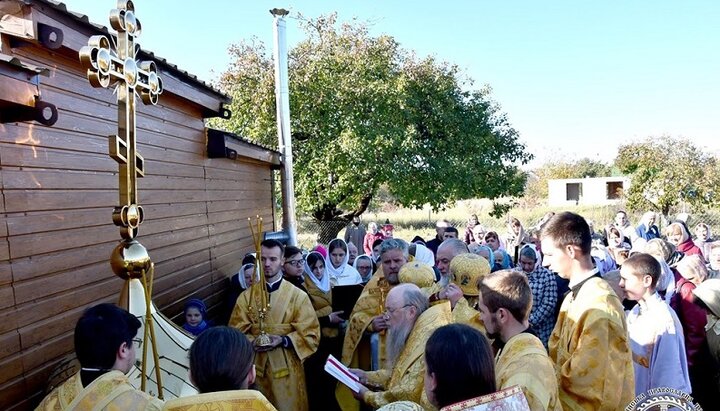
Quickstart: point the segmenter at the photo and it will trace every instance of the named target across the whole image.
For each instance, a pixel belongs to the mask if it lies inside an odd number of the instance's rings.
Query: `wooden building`
[[[48,377],[59,360],[73,351],[72,329],[81,312],[91,304],[116,301],[123,282],[113,275],[107,259],[121,237],[111,220],[112,208],[118,204],[118,165],[108,154],[108,136],[117,132],[117,103],[112,90],[91,87],[77,56],[92,34],[108,34],[106,27],[91,24],[85,16],[71,12],[61,3],[43,0],[7,0],[0,3],[0,410],[31,410],[43,396]],[[187,297],[200,296],[215,313],[222,304],[228,277],[238,271],[243,255],[253,249],[247,219],[258,214],[268,222],[273,222],[273,169],[280,167],[279,153],[205,127],[204,119],[228,114],[223,106],[230,98],[158,56],[142,51],[138,59],[155,61],[165,89],[156,106],[137,105],[138,150],[145,159],[145,177],[139,180],[139,198],[146,214],[138,237],[157,266],[153,301],[169,317],[178,316]]]

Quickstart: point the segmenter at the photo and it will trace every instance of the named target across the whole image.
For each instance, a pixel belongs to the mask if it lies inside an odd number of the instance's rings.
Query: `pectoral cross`
[[[92,86],[106,88],[114,84],[118,103],[118,134],[109,136],[109,155],[119,163],[119,205],[113,211],[113,222],[120,227],[121,236],[127,240],[133,239],[138,233],[138,228],[143,220],[143,209],[139,204],[137,192],[137,179],[144,176],[144,158],[137,152],[136,135],[136,117],[135,94],[140,96],[144,104],[156,104],[163,89],[162,80],[158,77],[155,63],[151,61],[135,61],[140,47],[135,41],[141,31],[141,26],[135,15],[132,1],[119,0],[117,9],[112,10],[110,14],[111,27],[117,31],[117,41],[113,51],[107,37],[103,35],[92,36],[87,45],[80,49],[80,62],[87,70],[87,76]]]

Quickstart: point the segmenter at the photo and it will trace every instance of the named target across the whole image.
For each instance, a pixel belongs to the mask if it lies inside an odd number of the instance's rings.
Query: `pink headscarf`
[[[327,251],[327,249],[321,244],[317,244],[313,249],[312,251],[315,251],[322,255],[324,259],[326,259],[328,254]]]

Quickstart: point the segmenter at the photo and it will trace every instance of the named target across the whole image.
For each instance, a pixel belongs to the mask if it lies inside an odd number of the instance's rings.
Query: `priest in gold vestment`
[[[189,354],[190,366],[190,380],[199,389],[200,394],[168,400],[163,407],[163,411],[276,411],[275,407],[259,392],[248,388],[255,380],[256,376],[254,361],[254,347],[244,334],[232,327],[220,326],[210,328],[198,336],[191,346]]]
[[[88,411],[118,410],[160,411],[163,402],[131,386],[125,374],[130,370],[135,361],[136,355],[133,339],[141,325],[140,321],[128,312],[112,304],[101,304],[90,308],[82,315],[75,327],[75,350],[82,369],[49,394],[35,410],[40,411],[60,411],[65,410]]]
[[[364,385],[377,389],[377,391],[371,391],[363,385],[355,397],[374,409],[379,408],[392,402],[405,400],[420,403],[422,399],[425,368],[424,355],[425,345],[432,332],[439,327],[451,323],[452,319],[449,304],[445,303],[428,308],[428,302],[424,293],[415,284],[402,284],[390,290],[385,303],[385,317],[389,327],[386,342],[386,354],[387,362],[382,370],[374,371],[352,370]]]
[[[407,242],[397,239],[387,239],[381,244],[380,257],[381,265],[363,290],[351,313],[343,342],[341,361],[348,366],[365,370],[380,369],[384,360],[385,351],[384,347],[386,335],[387,324],[383,314],[385,301],[390,290],[399,283],[399,273],[401,269],[410,259]],[[352,392],[342,384],[338,384],[336,392],[338,403],[343,411],[355,411],[359,409],[359,404],[353,397]],[[377,340],[374,354],[371,342],[373,338]]]
[[[557,321],[549,341],[549,353],[556,373],[561,404],[564,410],[623,410],[635,397],[634,372],[625,315],[620,300],[607,282],[601,278],[591,259],[591,237],[587,222],[577,214],[565,212],[556,215],[549,220],[541,234],[541,248],[544,254],[543,263],[562,277],[570,280],[570,291],[563,301]]]
[[[562,411],[554,368],[540,339],[529,331],[529,317],[532,304],[532,292],[525,274],[511,270],[502,270],[490,274],[478,283],[480,297],[479,306],[488,336],[493,339],[497,350],[495,361],[495,377],[498,390],[520,385],[532,410],[541,410]]]
[[[258,311],[263,305],[261,284],[257,284],[240,295],[229,321],[229,325],[238,329],[254,342],[256,351],[255,362],[257,377],[257,383],[261,391],[279,411],[308,411],[308,405],[304,371],[302,361],[317,350],[320,338],[320,326],[311,302],[307,294],[288,282],[282,279],[283,245],[275,240],[264,240],[261,245],[261,261],[263,265],[267,287],[269,308],[261,331]],[[261,345],[256,338],[260,335],[262,330],[270,339],[270,345]]]

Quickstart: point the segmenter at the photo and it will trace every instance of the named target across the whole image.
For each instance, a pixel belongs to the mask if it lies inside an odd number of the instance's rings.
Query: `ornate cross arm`
[[[109,155],[119,163],[119,205],[113,210],[113,222],[120,227],[121,236],[125,239],[133,239],[138,233],[138,228],[145,217],[137,196],[137,179],[144,176],[144,159],[137,151],[135,94],[139,95],[144,104],[156,104],[163,89],[162,80],[158,77],[156,64],[151,61],[136,62],[139,46],[135,41],[141,31],[141,23],[135,18],[133,1],[119,0],[117,9],[112,10],[110,16],[111,27],[117,31],[117,43],[114,51],[108,38],[102,35],[91,36],[87,45],[80,50],[80,62],[87,71],[87,76],[92,86],[97,88],[115,86],[118,103],[118,134],[109,136]]]

